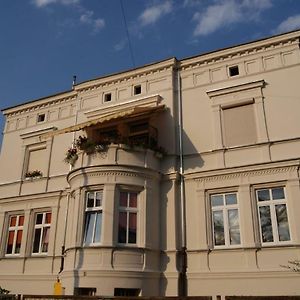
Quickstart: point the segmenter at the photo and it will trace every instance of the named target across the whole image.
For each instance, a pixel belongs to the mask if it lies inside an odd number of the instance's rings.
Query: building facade
[[[296,31],[182,60],[173,58],[135,69],[77,84],[69,91],[2,110],[6,119],[0,161],[0,286],[18,294],[52,294],[56,277],[60,278],[65,294],[166,296],[185,295],[300,295],[299,275],[283,267],[288,261],[300,259],[300,192],[299,179],[300,157],[300,56],[299,45],[300,31]]]

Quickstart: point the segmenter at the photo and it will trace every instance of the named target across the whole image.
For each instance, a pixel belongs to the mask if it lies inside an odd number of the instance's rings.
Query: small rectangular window
[[[86,195],[85,221],[84,242],[84,246],[89,246],[93,245],[100,244],[101,240],[102,220],[102,205],[103,191],[94,191],[92,192],[87,192]]]
[[[118,237],[118,242],[124,244],[136,244],[137,240],[137,220],[138,210],[137,205],[138,207],[137,198],[138,194],[135,192],[129,192],[121,191],[119,199],[119,214]]]
[[[136,297],[139,296],[140,292],[140,289],[130,288],[115,288],[114,291],[114,296],[132,297]]]
[[[108,93],[104,95],[104,102],[110,102],[112,99],[112,94],[110,93]]]
[[[141,94],[142,90],[141,85],[137,85],[135,86],[134,87],[134,95],[136,95]]]
[[[220,194],[215,194],[210,196],[210,201],[212,221],[213,237],[213,242],[215,247],[222,246],[227,246],[227,247],[239,245],[241,244],[240,232],[239,223],[239,215],[237,197],[237,193],[224,193]]]
[[[20,253],[21,245],[23,230],[24,219],[24,215],[11,215],[9,219],[8,235],[7,239],[6,250],[6,254],[10,255],[11,254],[18,254]]]
[[[258,208],[259,221],[260,225],[260,231],[262,244],[276,244],[284,242],[290,241],[290,233],[289,226],[287,209],[287,205],[285,197],[285,192],[283,187],[278,187],[274,188],[268,188],[260,189],[256,190],[256,196]]]
[[[229,67],[229,73],[230,77],[239,75],[239,67],[237,66],[231,66],[233,67]]]
[[[44,212],[40,213],[37,213],[35,216],[34,235],[33,244],[33,251],[31,251],[35,254],[44,254],[48,252],[49,238],[50,234],[51,220],[51,212]]]
[[[46,121],[45,120],[45,114],[38,114],[37,121],[38,123]]]

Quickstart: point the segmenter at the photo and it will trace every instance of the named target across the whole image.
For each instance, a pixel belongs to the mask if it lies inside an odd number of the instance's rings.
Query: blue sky
[[[77,75],[78,82],[113,73],[172,57],[183,58],[247,42],[280,33],[300,28],[300,0],[0,0],[0,109],[5,108],[70,89],[73,75]],[[0,128],[3,129],[3,117],[0,116]],[[122,13],[122,5],[125,17]]]

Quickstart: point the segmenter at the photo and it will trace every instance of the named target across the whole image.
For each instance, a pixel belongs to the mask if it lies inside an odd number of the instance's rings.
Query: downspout
[[[178,281],[178,296],[183,297],[187,297],[187,263],[186,240],[186,208],[185,193],[184,170],[183,143],[183,123],[182,102],[181,79],[178,65],[176,69],[177,81],[177,89],[178,111],[178,124],[179,146],[179,169],[180,191],[180,233],[181,237],[180,244],[180,249],[177,250],[177,266],[179,274]]]

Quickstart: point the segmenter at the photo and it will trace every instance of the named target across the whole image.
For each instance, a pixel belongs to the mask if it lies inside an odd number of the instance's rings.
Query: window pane
[[[269,191],[268,189],[263,189],[265,190],[258,190],[257,193],[258,201],[265,201],[270,200],[270,196]]]
[[[262,206],[258,208],[260,209],[259,210],[261,225],[262,238],[263,242],[273,242],[273,237],[272,224],[270,212],[270,207],[268,206]]]
[[[22,230],[18,230],[17,235],[16,245],[15,249],[15,253],[20,253],[21,244],[22,238]]]
[[[123,207],[127,207],[127,203],[128,193],[124,192],[121,192],[120,195],[119,206]]]
[[[123,212],[119,212],[119,219],[118,236],[118,242],[121,243],[126,243],[126,237],[127,219],[127,213]]]
[[[230,243],[231,245],[235,245],[240,244],[240,234],[239,225],[238,210],[236,209],[231,209],[233,210],[228,210],[228,217],[229,229]]]
[[[95,230],[94,241],[96,243],[100,243],[101,238],[102,216],[102,212],[98,212],[96,218]]]
[[[16,226],[16,222],[17,218],[18,217],[14,216],[10,218],[10,226]]]
[[[135,213],[130,213],[129,216],[129,230],[128,243],[136,243],[136,236],[137,220],[137,214]]]
[[[96,213],[87,213],[86,216],[86,217],[85,236],[84,241],[86,244],[91,244],[93,240],[93,231],[95,219]]]
[[[23,216],[19,216],[19,224],[17,225],[22,226],[23,226],[24,222],[24,216],[22,215]]]
[[[136,208],[137,206],[137,194],[135,193],[130,193],[129,206],[129,207]]]
[[[39,229],[35,229],[34,239],[33,246],[33,253],[39,253],[39,247],[41,235],[41,228],[37,228]]]
[[[14,235],[14,231],[9,231],[8,238],[6,253],[8,254],[12,254],[13,248]]]
[[[288,220],[287,212],[285,203],[280,205],[277,205],[275,206],[276,214],[278,229],[279,241],[288,241],[290,240],[290,236]]]
[[[36,217],[36,224],[42,224],[43,218],[43,214],[37,214]]]
[[[236,194],[225,194],[225,199],[226,205],[238,204],[237,203],[237,199]]]
[[[94,193],[88,193],[87,196],[87,207],[89,208],[94,207]]]
[[[51,222],[51,213],[46,213],[46,218],[45,222],[46,224],[50,224]]]
[[[223,214],[223,212],[221,211],[214,211],[213,214],[214,240],[215,245],[225,245],[224,225]]]
[[[211,204],[213,207],[216,206],[223,206],[224,204],[223,199],[223,195],[212,195],[211,198]]]
[[[48,250],[49,239],[50,231],[50,227],[45,227],[43,231],[42,246],[42,248],[41,252],[47,252]]]
[[[282,188],[275,188],[273,189],[272,190],[272,196],[274,200],[283,199],[285,198],[284,193],[284,189]]]
[[[96,192],[96,207],[98,207],[102,206],[102,192]]]

